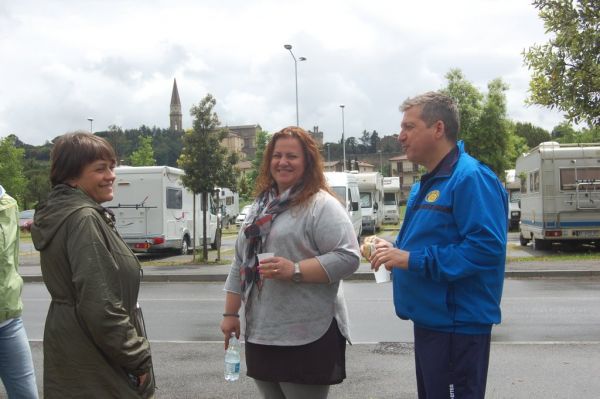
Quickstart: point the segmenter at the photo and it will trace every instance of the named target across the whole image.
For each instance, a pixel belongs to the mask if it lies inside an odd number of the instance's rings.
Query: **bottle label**
[[[240,363],[238,362],[234,363],[226,362],[226,368],[227,374],[235,374],[239,373],[240,369]]]

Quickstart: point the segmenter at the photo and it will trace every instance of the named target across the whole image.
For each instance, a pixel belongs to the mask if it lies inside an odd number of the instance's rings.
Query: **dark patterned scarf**
[[[300,190],[300,186],[294,186],[277,197],[275,188],[265,192],[257,199],[257,207],[255,212],[248,217],[252,217],[252,222],[244,230],[244,234],[248,242],[240,270],[241,278],[241,286],[242,292],[246,292],[255,282],[260,290],[262,283],[258,269],[258,261],[257,254],[262,252],[262,247],[271,229],[272,224],[277,215],[288,209]]]

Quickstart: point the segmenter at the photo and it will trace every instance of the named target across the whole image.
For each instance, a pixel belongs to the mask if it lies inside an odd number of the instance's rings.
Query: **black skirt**
[[[273,382],[284,382],[314,385],[331,385],[340,383],[346,378],[345,361],[346,340],[341,333],[334,318],[329,328],[325,334],[316,341],[305,345],[295,346],[277,346],[254,344],[249,342],[245,342],[245,351],[248,376],[259,380]]]

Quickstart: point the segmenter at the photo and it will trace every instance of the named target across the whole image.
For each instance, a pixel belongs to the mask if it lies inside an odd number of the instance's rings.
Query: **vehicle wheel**
[[[183,255],[187,255],[189,251],[189,243],[188,241],[189,239],[186,235],[182,240],[181,246],[180,249],[180,254]]]
[[[533,238],[533,249],[536,250],[548,250],[550,249],[552,245],[551,242],[550,242],[546,240]]]
[[[522,246],[526,246],[529,242],[530,240],[525,239],[521,233],[519,236],[520,245]]]

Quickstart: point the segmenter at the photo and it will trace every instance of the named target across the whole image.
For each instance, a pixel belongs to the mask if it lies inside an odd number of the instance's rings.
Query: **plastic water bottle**
[[[239,379],[240,371],[240,347],[238,339],[236,337],[234,332],[232,332],[229,341],[229,345],[226,351],[225,356],[224,373],[224,377],[226,381],[236,381]]]

